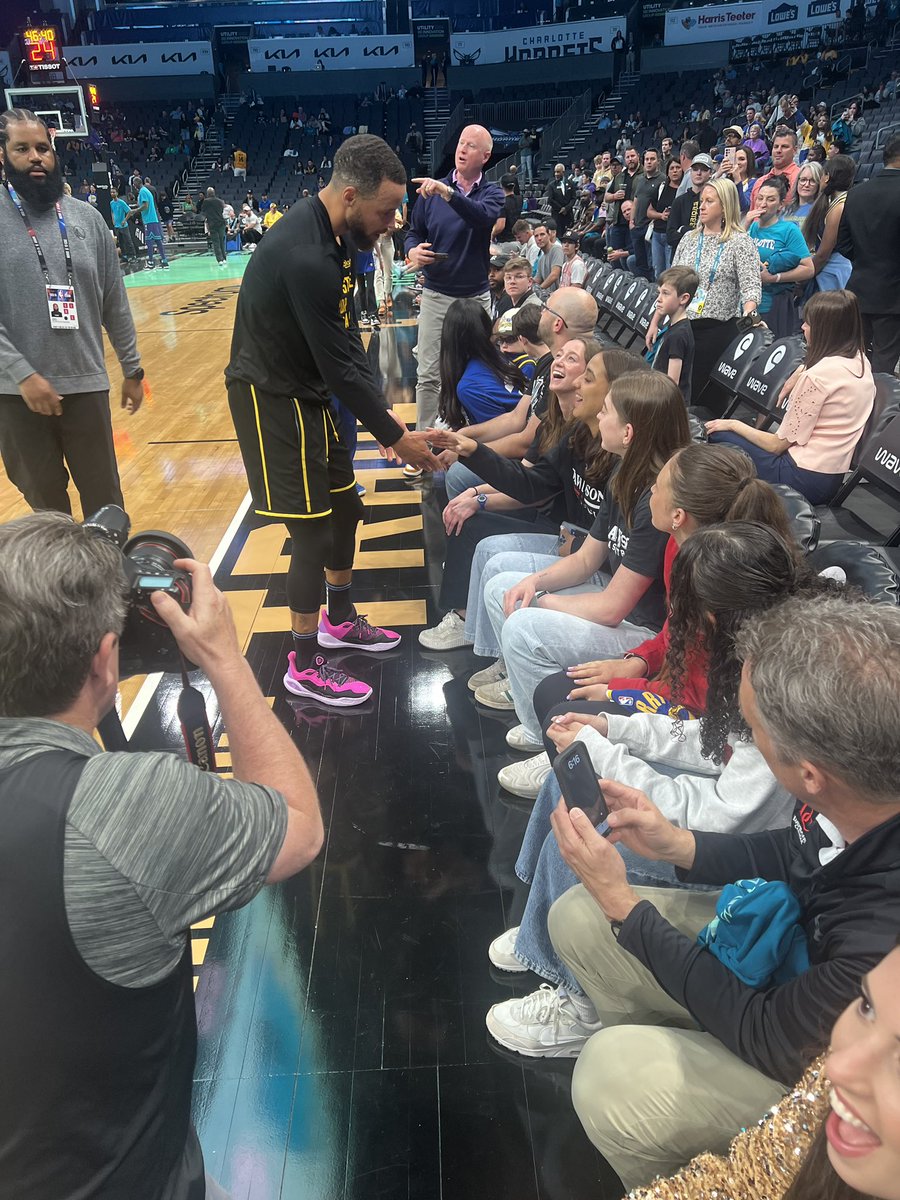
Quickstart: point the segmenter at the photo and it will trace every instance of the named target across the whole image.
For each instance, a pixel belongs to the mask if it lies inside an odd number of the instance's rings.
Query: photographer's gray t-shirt
[[[174,970],[184,951],[184,936],[192,924],[212,914],[244,906],[261,890],[285,838],[288,811],[282,795],[273,789],[204,772],[176,755],[164,752],[106,752],[82,729],[47,719],[0,719],[0,769],[52,749],[71,750],[88,758],[67,814],[64,857],[64,884],[67,916],[75,944],[86,964],[104,979],[125,987],[145,987],[158,982]]]

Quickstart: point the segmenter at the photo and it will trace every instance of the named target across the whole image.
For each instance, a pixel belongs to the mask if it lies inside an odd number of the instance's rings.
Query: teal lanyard
[[[725,244],[720,241],[719,246],[706,287],[711,288],[714,282]],[[695,259],[695,270],[699,275],[699,269],[703,250],[705,234],[702,231],[698,242],[698,247]]]

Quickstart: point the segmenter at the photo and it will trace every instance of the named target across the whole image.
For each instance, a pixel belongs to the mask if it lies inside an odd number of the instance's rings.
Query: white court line
[[[127,738],[131,737],[150,702],[162,678],[162,673],[154,673],[146,678],[122,722],[123,730]],[[251,497],[249,491],[243,499],[211,558],[209,564],[214,575],[250,506]]]

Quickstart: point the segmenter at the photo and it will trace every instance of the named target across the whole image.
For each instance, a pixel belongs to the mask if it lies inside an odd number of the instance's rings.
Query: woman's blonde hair
[[[727,242],[733,234],[745,232],[741,221],[740,206],[737,189],[732,180],[723,177],[709,181],[703,186],[711,188],[715,191],[721,203],[723,215],[723,226],[720,238],[721,242]]]

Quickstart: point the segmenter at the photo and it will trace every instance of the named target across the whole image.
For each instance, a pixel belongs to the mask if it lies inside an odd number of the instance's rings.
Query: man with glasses
[[[690,184],[688,190],[673,201],[666,231],[668,243],[674,253],[683,235],[696,227],[699,221],[700,195],[704,186],[710,179],[713,167],[713,161],[708,154],[697,154],[691,163],[690,170]]]
[[[536,304],[540,302],[534,291],[531,265],[522,257],[513,257],[507,261],[503,271],[504,289],[510,300],[509,308],[518,308],[526,304]]]
[[[486,180],[483,173],[494,145],[488,130],[476,124],[463,129],[456,149],[454,170],[445,178],[413,178],[418,187],[406,244],[407,260],[414,270],[424,272],[425,282],[421,298],[418,330],[417,429],[431,428],[437,415],[440,386],[440,351],[443,320],[451,304],[458,298],[474,298],[490,313],[488,278],[491,232],[504,207],[504,190]],[[421,470],[405,468],[407,478],[419,478]]]

